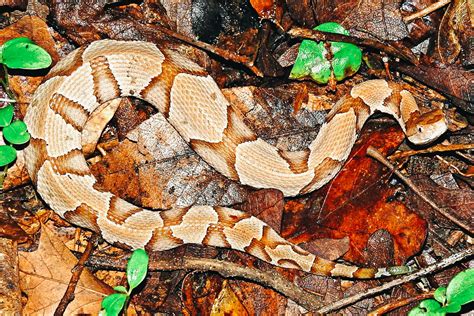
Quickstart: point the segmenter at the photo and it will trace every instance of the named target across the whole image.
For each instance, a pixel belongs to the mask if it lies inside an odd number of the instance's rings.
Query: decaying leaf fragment
[[[472,43],[474,35],[474,5],[472,1],[464,0],[453,0],[444,15],[439,29],[437,45],[439,57],[444,64],[451,64],[455,62],[463,49],[466,57],[463,64],[467,66],[472,64],[474,62],[473,43]]]
[[[64,294],[71,276],[71,270],[77,262],[77,259],[55,234],[46,225],[43,226],[38,250],[31,252],[24,252],[19,254],[20,285],[21,289],[28,297],[28,301],[22,310],[25,315],[37,314],[52,315],[59,302]],[[76,288],[74,301],[70,303],[66,311],[67,314],[89,313],[96,314],[99,312],[102,298],[113,292],[111,288],[105,285],[94,277],[91,272],[84,270]]]

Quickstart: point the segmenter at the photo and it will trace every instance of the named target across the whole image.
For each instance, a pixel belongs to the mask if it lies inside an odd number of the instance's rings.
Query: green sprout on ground
[[[309,77],[318,83],[323,84],[329,83],[332,78],[339,81],[356,73],[360,67],[362,59],[362,54],[360,49],[354,44],[339,42],[329,42],[325,43],[321,42],[317,43],[311,40],[303,40],[299,48],[297,57],[290,74],[290,79],[302,79]],[[314,30],[339,34],[349,35],[349,32],[343,28],[340,24],[333,22],[328,22],[315,27]]]
[[[449,283],[447,287],[439,287],[434,293],[434,299],[427,299],[420,302],[417,307],[413,308],[408,315],[410,316],[445,315],[449,313],[460,313],[462,306],[474,301],[474,268],[470,268],[457,274]]]
[[[126,305],[130,298],[131,292],[139,285],[140,285],[145,278],[147,273],[149,258],[145,250],[141,249],[137,249],[132,254],[128,262],[126,272],[129,287],[128,291],[125,286],[117,286],[113,288],[116,292],[104,298],[101,305],[103,309],[100,314],[103,316],[117,316],[122,310],[126,310]]]
[[[10,90],[8,78],[8,69],[15,69],[36,70],[46,68],[50,66],[52,62],[51,56],[42,48],[34,43],[31,39],[24,37],[20,37],[5,42],[0,48],[0,62],[3,68],[3,74],[0,78],[0,83],[9,99],[0,99],[0,101],[11,103],[16,102],[16,98],[13,92]],[[0,167],[5,168],[0,174],[0,187],[1,187],[9,165],[16,159],[17,155],[16,149],[13,145],[22,145],[28,142],[30,138],[26,125],[23,121],[19,120],[13,121],[14,108],[10,103],[4,107],[0,107],[0,128],[2,128],[3,135],[6,145],[0,145]]]

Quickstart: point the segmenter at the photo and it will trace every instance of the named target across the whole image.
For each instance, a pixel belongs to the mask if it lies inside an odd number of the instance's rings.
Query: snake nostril
[[[421,132],[424,130],[420,127],[418,127],[418,132],[422,133]]]

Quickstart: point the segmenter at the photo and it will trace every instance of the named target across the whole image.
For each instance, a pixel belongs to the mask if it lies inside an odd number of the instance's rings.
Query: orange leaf
[[[395,193],[395,188],[388,186],[387,182],[391,175],[383,166],[376,161],[366,156],[366,150],[369,145],[376,147],[385,155],[398,147],[404,137],[399,128],[390,127],[383,130],[364,134],[353,150],[345,166],[334,180],[324,188],[314,193],[303,210],[297,213],[293,220],[284,223],[291,223],[285,231],[292,230],[292,242],[307,242],[315,238],[340,238],[349,237],[350,241],[349,251],[345,254],[344,259],[358,263],[367,263],[374,256],[367,251],[367,242],[372,234],[380,230],[385,230],[390,233],[394,241],[394,264],[401,264],[409,257],[417,253],[425,240],[426,232],[426,221],[410,210],[402,203],[392,199]],[[320,207],[315,207],[319,201],[323,201]]]

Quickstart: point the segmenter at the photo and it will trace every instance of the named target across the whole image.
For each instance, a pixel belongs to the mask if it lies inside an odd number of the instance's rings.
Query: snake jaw
[[[426,113],[420,116],[417,123],[412,126],[407,128],[407,136],[410,142],[417,145],[424,145],[430,143],[434,141],[447,131],[448,128],[446,120],[441,110],[437,110],[430,112]]]

